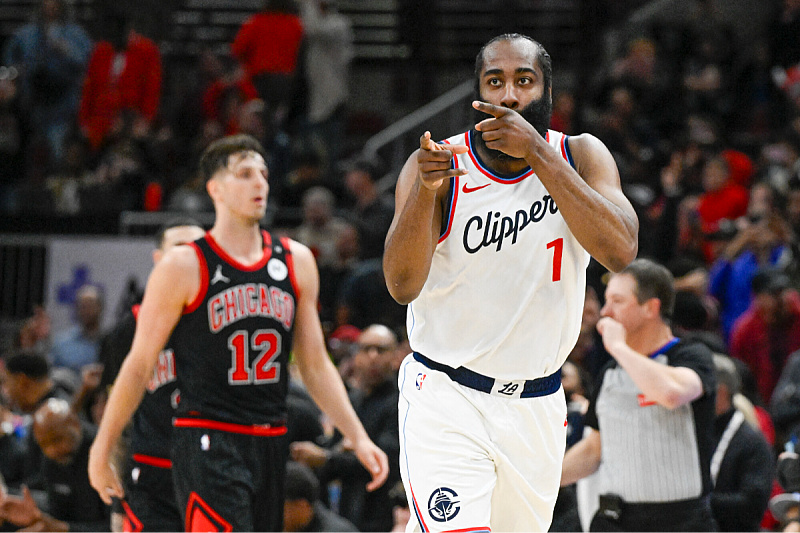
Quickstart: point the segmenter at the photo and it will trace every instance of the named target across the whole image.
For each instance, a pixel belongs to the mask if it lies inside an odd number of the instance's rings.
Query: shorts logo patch
[[[458,494],[451,489],[446,487],[442,487],[433,491],[428,501],[428,511],[433,520],[440,522],[445,522],[451,520],[457,515],[460,510],[460,501],[456,500]]]
[[[426,374],[420,373],[419,373],[416,378],[416,389],[421,390],[424,381],[426,377]]]

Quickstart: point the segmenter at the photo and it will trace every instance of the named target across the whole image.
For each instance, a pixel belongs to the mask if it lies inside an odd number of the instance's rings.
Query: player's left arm
[[[647,399],[669,409],[674,409],[687,404],[699,398],[704,392],[703,383],[698,373],[691,368],[683,366],[670,366],[659,363],[629,347],[625,340],[625,329],[620,323],[609,317],[604,317],[598,322],[597,329],[602,335],[605,348],[625,370]]]
[[[609,149],[597,138],[589,134],[568,137],[568,144],[575,168],[526,121],[515,111],[483,102],[474,102],[475,108],[492,116],[476,125],[488,147],[499,150],[513,157],[525,159],[548,190],[571,231],[586,250],[610,271],[617,272],[629,264],[637,256],[639,222],[633,207],[622,191],[618,169]]]
[[[317,311],[317,301],[319,289],[319,277],[313,256],[306,246],[291,240],[290,250],[293,256],[298,291],[296,309],[293,352],[304,383],[310,394],[319,407],[328,415],[344,436],[353,443],[354,452],[360,461],[373,477],[367,486],[367,490],[375,490],[385,482],[389,472],[388,459],[385,453],[371,441],[350,402],[340,376],[327,353]]]

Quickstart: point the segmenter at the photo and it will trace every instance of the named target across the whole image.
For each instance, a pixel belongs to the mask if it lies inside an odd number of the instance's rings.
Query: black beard
[[[516,110],[528,123],[532,125],[543,138],[546,138],[547,133],[551,119],[552,111],[552,100],[543,95],[542,97],[529,103],[526,107]],[[490,159],[498,161],[513,161],[518,159],[498,150],[487,147],[481,133],[473,128],[473,138],[476,144],[481,146]],[[492,116],[476,109],[472,108],[474,124],[476,124]]]

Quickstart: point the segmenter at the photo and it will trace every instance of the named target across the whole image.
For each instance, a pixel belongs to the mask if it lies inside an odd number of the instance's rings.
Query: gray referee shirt
[[[716,378],[711,351],[703,344],[675,339],[650,357],[663,365],[689,367],[698,374],[703,384],[703,395],[693,402],[673,410],[660,406],[645,396],[622,367],[612,360],[599,376],[596,391],[587,414],[586,424],[600,431],[604,472],[600,482],[600,494],[617,494],[629,503],[660,503],[697,498],[711,491],[710,460],[713,449],[713,424],[715,413]]]

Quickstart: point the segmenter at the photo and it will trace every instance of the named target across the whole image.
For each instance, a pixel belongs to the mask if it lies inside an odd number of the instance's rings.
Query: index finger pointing
[[[494,105],[489,103],[475,100],[472,104],[474,108],[480,111],[491,115],[498,118],[506,114],[510,109],[503,107]]]

